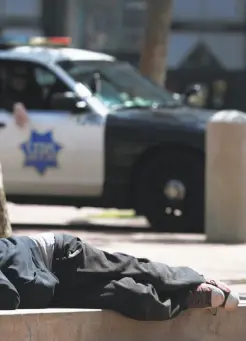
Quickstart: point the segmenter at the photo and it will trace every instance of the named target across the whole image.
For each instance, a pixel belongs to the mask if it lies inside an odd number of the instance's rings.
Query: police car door
[[[38,104],[36,110],[28,110],[29,122],[23,127],[19,127],[14,120],[13,113],[0,108],[0,159],[2,163],[4,172],[4,178],[7,194],[17,195],[70,196],[99,196],[102,191],[104,175],[104,124],[94,124],[90,122],[91,113],[86,110],[80,115],[69,112],[52,110],[52,108]],[[58,87],[67,87],[51,70],[38,64],[27,63],[32,65],[32,71],[35,79],[41,87],[45,97],[50,89],[57,81]],[[7,62],[11,64],[13,68],[16,62]],[[22,62],[25,67],[27,62]],[[30,95],[34,96],[31,89]]]

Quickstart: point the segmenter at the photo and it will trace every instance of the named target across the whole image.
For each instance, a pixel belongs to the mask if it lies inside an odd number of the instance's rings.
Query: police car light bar
[[[70,45],[71,43],[71,38],[69,37],[62,37],[56,36],[58,37],[34,37],[30,38],[29,43],[29,45],[36,46],[45,46],[62,47],[66,47]]]
[[[71,40],[72,41],[70,37],[58,37],[60,36],[52,37],[36,37],[16,36],[4,36],[0,37],[0,49],[9,48],[16,46],[24,46],[22,45],[29,46],[40,46],[59,47],[67,47],[71,44]]]

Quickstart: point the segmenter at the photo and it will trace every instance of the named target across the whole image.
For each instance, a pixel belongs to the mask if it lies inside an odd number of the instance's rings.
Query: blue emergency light
[[[24,37],[13,37],[1,36],[0,39],[0,50],[6,50],[16,46],[26,45],[27,41]]]

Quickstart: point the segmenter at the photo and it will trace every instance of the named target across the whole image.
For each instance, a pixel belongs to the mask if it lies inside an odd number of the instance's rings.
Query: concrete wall
[[[213,316],[211,312],[203,310],[187,312],[169,322],[147,323],[143,322],[139,322],[124,318],[119,315],[109,311],[91,310],[49,310],[0,312],[1,337],[1,341],[160,341],[245,341],[246,335],[246,305],[242,304],[236,311],[230,313],[223,310],[219,310],[217,316]]]

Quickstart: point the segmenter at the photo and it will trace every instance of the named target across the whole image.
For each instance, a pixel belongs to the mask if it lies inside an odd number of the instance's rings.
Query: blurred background
[[[244,93],[246,84],[246,0],[173,0],[172,19],[168,45],[167,72],[166,86],[172,91],[182,93],[190,84],[201,83],[204,89],[204,99],[202,105],[207,108],[234,108],[246,111],[246,97]],[[123,60],[127,60],[138,67],[146,23],[147,5],[145,0],[4,0],[0,0],[0,35],[43,35],[48,36],[67,35],[72,37],[73,45],[77,47],[110,53]]]

